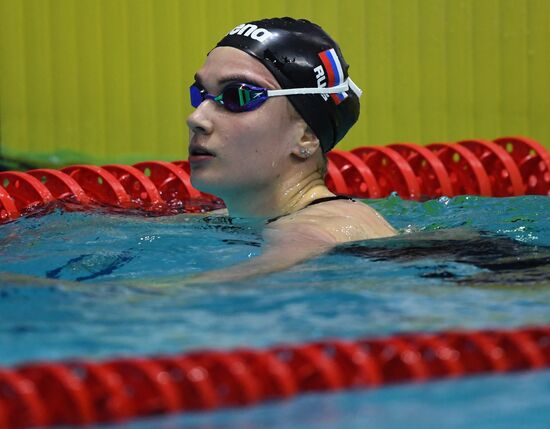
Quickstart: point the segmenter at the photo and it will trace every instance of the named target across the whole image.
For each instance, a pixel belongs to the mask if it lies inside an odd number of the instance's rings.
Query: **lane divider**
[[[460,377],[481,374],[536,370],[550,367],[550,326],[498,330],[458,331],[435,333],[403,334],[388,337],[357,340],[329,340],[293,345],[280,345],[265,349],[206,350],[171,356],[120,358],[95,362],[83,360],[29,363],[12,368],[0,368],[0,429],[62,425],[77,425],[124,420],[135,417],[249,405],[269,400],[288,398],[300,393],[331,391],[355,388],[371,388],[394,384]]]
[[[478,195],[490,197],[501,197],[525,195],[550,195],[550,153],[536,141],[525,137],[503,137],[492,141],[476,139],[465,140],[454,143],[434,143],[424,146],[408,143],[397,143],[382,147],[360,147],[349,152],[336,150],[328,153],[326,184],[332,192],[363,198],[383,198],[395,192],[403,199],[422,200],[443,196]],[[72,165],[59,170],[40,169],[23,172],[8,171],[0,173],[0,223],[12,221],[23,215],[33,214],[53,203],[63,204],[70,209],[77,207],[88,209],[98,205],[128,210],[143,210],[156,215],[165,215],[186,212],[205,212],[225,207],[223,201],[218,197],[200,192],[191,185],[189,163],[185,161],[150,161],[137,163],[132,166],[115,164],[102,166],[86,165]]]
[[[495,140],[496,144],[504,148],[507,152],[511,156],[518,167],[524,183],[527,187],[526,194],[532,194],[549,195],[550,191],[550,153],[541,145],[537,142],[529,138],[523,137],[503,137]]]

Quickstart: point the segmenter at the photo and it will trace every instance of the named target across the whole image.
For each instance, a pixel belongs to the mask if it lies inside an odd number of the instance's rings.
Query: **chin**
[[[205,171],[195,171],[191,170],[191,182],[192,186],[202,192],[210,194],[215,195],[221,198],[220,194],[223,193],[224,183],[223,177],[213,177]]]

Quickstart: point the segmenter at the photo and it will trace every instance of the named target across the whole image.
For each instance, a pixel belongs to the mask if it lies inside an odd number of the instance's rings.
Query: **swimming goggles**
[[[210,94],[196,82],[190,86],[191,105],[196,108],[205,100],[212,100],[232,112],[245,112],[254,110],[260,107],[268,98],[278,96],[313,94],[324,94],[341,93],[351,89],[359,98],[362,92],[349,77],[345,82],[337,86],[320,88],[297,88],[274,90],[254,86],[244,83],[229,83],[218,96]]]

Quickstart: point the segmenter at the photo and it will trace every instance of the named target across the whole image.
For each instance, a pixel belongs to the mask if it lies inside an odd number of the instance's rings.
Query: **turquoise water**
[[[45,279],[2,280],[0,288],[0,365],[9,366],[27,361],[83,357],[94,359],[106,357],[180,352],[203,347],[228,348],[246,345],[262,347],[284,342],[300,342],[330,337],[351,338],[412,331],[437,331],[454,328],[514,327],[532,324],[550,324],[550,198],[533,196],[501,199],[460,197],[417,203],[393,197],[369,202],[404,234],[393,239],[374,240],[340,246],[329,253],[284,272],[232,284],[185,286],[172,278],[229,266],[257,255],[261,250],[261,228],[244,220],[183,215],[155,218],[118,214],[55,211],[0,226],[0,271],[36,276]],[[550,427],[550,371],[527,374],[497,376],[322,395],[307,395],[292,401],[267,404],[255,408],[157,418],[123,425],[130,428],[161,427],[255,427],[292,428],[302,427],[391,428]],[[139,278],[140,285],[127,284]]]

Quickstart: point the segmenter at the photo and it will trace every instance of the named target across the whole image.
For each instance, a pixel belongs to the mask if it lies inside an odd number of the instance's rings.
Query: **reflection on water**
[[[422,278],[436,278],[454,282],[461,285],[476,286],[498,285],[509,287],[524,285],[538,286],[550,284],[550,247],[527,244],[502,235],[470,229],[455,229],[421,232],[403,235],[389,239],[368,241],[341,246],[334,252],[365,258],[371,261],[393,261],[399,263],[416,263],[420,265],[426,260],[430,261],[431,266],[419,274]],[[484,270],[473,274],[459,274],[450,268],[452,263],[465,264]]]

